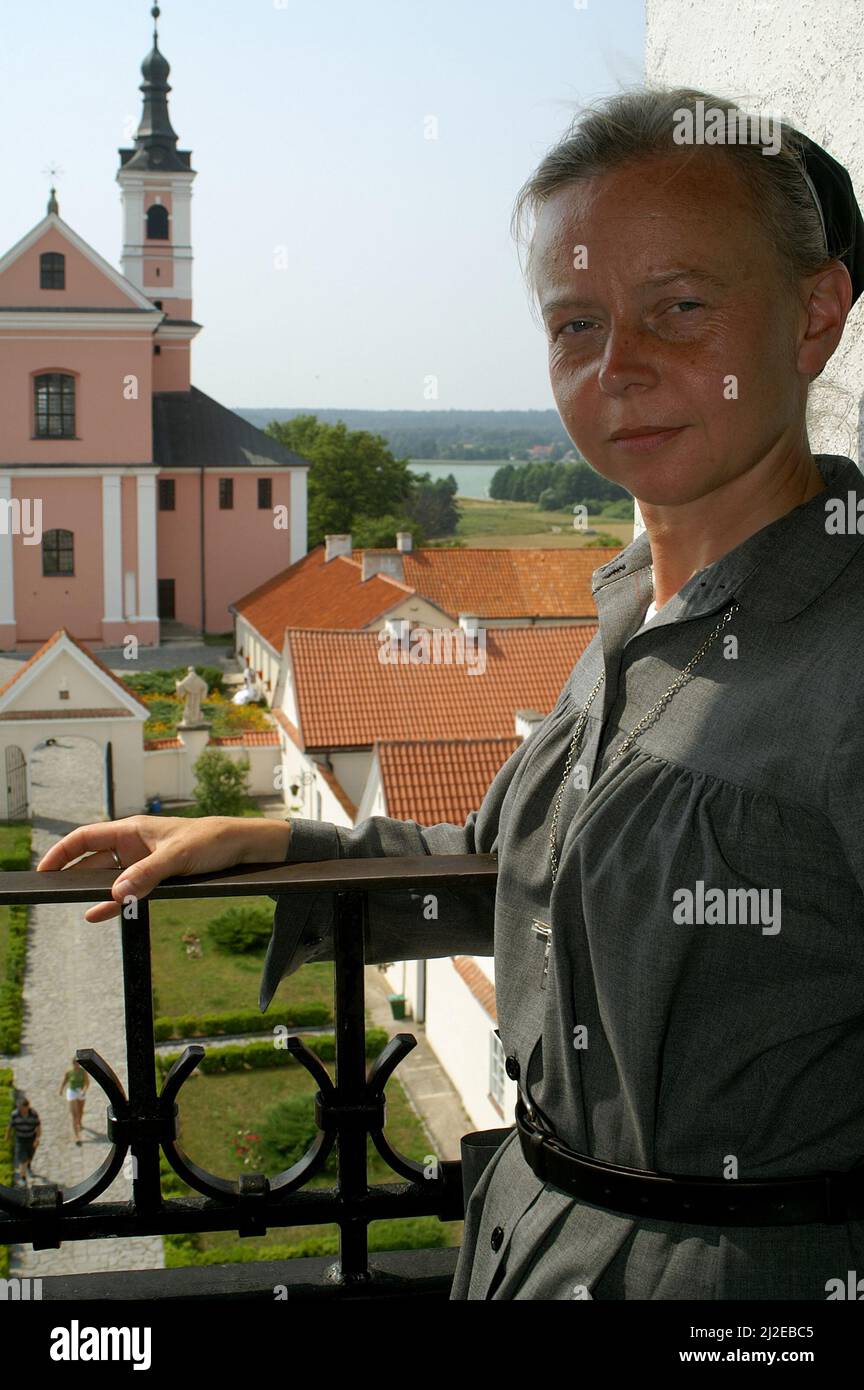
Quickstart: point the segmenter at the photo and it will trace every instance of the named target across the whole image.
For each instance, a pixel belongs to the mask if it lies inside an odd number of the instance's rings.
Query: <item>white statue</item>
[[[179,723],[182,726],[196,725],[201,723],[201,702],[208,692],[207,683],[197,674],[193,665],[188,665],[187,674],[182,681],[175,681],[175,693],[184,696],[184,706],[183,715]]]
[[[256,675],[251,667],[247,662],[244,672],[244,686],[238,689],[232,698],[232,702],[237,705],[243,705],[257,701],[261,698]]]

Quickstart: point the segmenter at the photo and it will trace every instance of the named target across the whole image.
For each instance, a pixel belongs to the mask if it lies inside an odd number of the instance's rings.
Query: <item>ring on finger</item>
[[[116,868],[121,869],[123,867],[120,859],[116,851],[113,848],[110,852],[112,855]]]

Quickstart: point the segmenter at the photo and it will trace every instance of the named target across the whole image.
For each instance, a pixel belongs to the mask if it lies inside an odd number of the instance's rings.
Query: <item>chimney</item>
[[[412,552],[413,546],[413,537],[411,531],[399,531],[396,536],[397,542],[397,551],[404,553],[408,553]]]
[[[352,538],[351,533],[325,534],[325,563],[340,555],[346,555],[350,558],[352,554]]]
[[[392,551],[364,550],[362,556],[362,582],[379,573],[384,573],[404,583],[403,561],[400,553]]]

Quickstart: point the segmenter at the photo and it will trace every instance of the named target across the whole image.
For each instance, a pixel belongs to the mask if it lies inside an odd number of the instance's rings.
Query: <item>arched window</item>
[[[65,255],[61,253],[49,252],[40,254],[40,289],[61,290],[65,289]]]
[[[152,204],[147,212],[147,239],[169,240],[169,221],[167,208],[161,204]]]
[[[62,575],[74,575],[74,553],[73,532],[59,528],[46,531],[43,536],[42,546],[43,576]]]
[[[49,373],[36,376],[34,383],[34,433],[36,438],[75,438],[75,379],[72,375],[61,373]]]

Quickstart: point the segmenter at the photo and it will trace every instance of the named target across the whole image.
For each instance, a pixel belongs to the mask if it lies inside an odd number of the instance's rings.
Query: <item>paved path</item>
[[[238,664],[233,657],[230,645],[208,644],[191,639],[182,641],[176,639],[153,647],[140,646],[136,661],[125,660],[122,648],[102,648],[94,643],[90,649],[110,669],[122,677],[126,674],[154,670],[173,669],[191,664],[221,667],[231,672],[238,672]],[[9,680],[32,655],[32,651],[18,652],[3,650],[0,654],[0,686]]]
[[[60,1094],[60,1082],[76,1048],[93,1047],[111,1064],[125,1087],[126,1077],[119,923],[90,924],[83,919],[87,904],[47,904],[31,907],[30,941],[25,982],[25,1022],[21,1055],[2,1060],[13,1069],[17,1087],[24,1091],[41,1116],[43,1134],[34,1161],[34,1182],[51,1180],[65,1187],[82,1180],[97,1167],[110,1148],[106,1136],[106,1098],[92,1079],[83,1118],[83,1145],[75,1147],[68,1104]],[[94,745],[60,736],[55,747],[33,753],[33,866],[56,840],[76,826],[101,818],[101,757]],[[12,1274],[34,1276],[164,1267],[161,1237],[67,1242],[58,1250],[35,1251],[22,1245],[13,1249]],[[125,1201],[130,1197],[130,1177],[121,1173],[99,1201]]]

